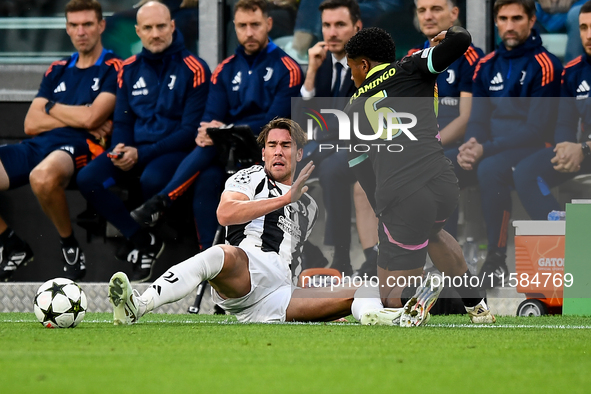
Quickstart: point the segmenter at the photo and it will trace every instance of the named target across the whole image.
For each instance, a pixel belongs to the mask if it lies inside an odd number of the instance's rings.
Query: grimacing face
[[[234,24],[238,42],[244,47],[246,55],[251,55],[257,53],[265,47],[269,41],[268,36],[273,24],[271,17],[265,17],[259,8],[255,11],[243,9],[238,9],[234,16]]]
[[[301,160],[303,154],[303,150],[297,148],[296,144],[292,140],[290,133],[284,129],[275,128],[270,130],[266,139],[265,145],[262,151],[264,164],[266,171],[274,181],[286,184],[291,184],[292,168],[295,168],[296,162]]]
[[[534,15],[530,20],[523,7],[519,4],[509,4],[500,8],[495,21],[500,36],[507,50],[511,50],[525,42],[529,36],[536,20]]]
[[[167,7],[160,3],[152,2],[141,7],[137,14],[137,19],[136,32],[142,43],[143,47],[153,53],[160,53],[167,49],[172,43],[175,24],[171,17],[170,13]]]
[[[69,12],[66,17],[66,31],[70,38],[75,49],[82,54],[91,53],[98,44],[99,44],[101,35],[105,28],[105,20],[98,21],[96,12],[93,10],[85,10],[83,11]]]
[[[450,7],[448,0],[417,0],[416,7],[417,16],[420,28],[423,34],[430,39],[434,37],[441,32],[446,30],[454,25],[459,15],[459,7]]]

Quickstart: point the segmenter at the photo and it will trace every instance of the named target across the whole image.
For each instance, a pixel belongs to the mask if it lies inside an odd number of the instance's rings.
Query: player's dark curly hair
[[[395,61],[395,44],[390,34],[381,28],[371,27],[362,29],[353,36],[345,46],[345,50],[349,58],[355,59],[360,57],[364,57],[373,61],[383,63],[390,63]]]
[[[284,118],[275,118],[265,125],[261,132],[257,138],[257,143],[263,148],[266,144],[267,139],[269,132],[273,129],[282,129],[287,130],[290,134],[293,142],[295,142],[297,149],[301,149],[307,142],[307,136],[306,134],[298,123],[290,119]]]

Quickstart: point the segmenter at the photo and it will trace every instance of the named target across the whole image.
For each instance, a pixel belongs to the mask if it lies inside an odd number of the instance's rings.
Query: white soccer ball
[[[63,328],[76,327],[84,318],[87,308],[87,301],[86,296],[78,284],[69,279],[63,278],[56,278],[48,281],[41,285],[37,291],[34,302],[34,311],[37,318],[46,328]]]

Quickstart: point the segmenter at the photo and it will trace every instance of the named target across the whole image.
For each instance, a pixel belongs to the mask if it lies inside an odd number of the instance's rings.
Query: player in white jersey
[[[315,202],[309,195],[304,193],[297,201],[246,223],[228,226],[226,238],[231,245],[238,246],[254,245],[264,252],[272,251],[279,254],[282,261],[290,266],[293,259],[298,265],[304,239],[308,238],[316,220],[318,208]],[[258,164],[247,169],[241,170],[230,178],[225,184],[225,192],[236,192],[248,196],[249,200],[259,200],[277,197],[286,193],[290,190],[290,186],[276,181],[268,175],[264,167]]]
[[[291,262],[301,251],[302,244],[309,235],[317,215],[317,205],[307,193],[305,183],[314,168],[313,163],[306,164],[296,180],[292,180],[292,169],[302,156],[306,135],[298,124],[288,119],[274,119],[263,129],[258,138],[263,154],[264,167],[256,166],[238,172],[228,180],[217,211],[219,223],[228,227],[226,245],[217,245],[171,268],[159,278],[141,296],[133,291],[126,275],[121,272],[114,274],[109,285],[109,298],[114,308],[114,324],[133,324],[143,315],[161,305],[179,300],[189,294],[205,279],[212,285],[212,295],[215,302],[225,310],[236,315],[240,322],[329,321],[352,314],[363,324],[398,325],[402,309],[383,309],[377,288],[296,288],[291,285]]]

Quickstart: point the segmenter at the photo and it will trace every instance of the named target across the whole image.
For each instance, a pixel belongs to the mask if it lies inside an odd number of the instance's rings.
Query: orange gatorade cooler
[[[563,298],[565,239],[565,221],[514,221],[515,233],[515,255],[516,273],[511,274],[505,281],[505,286],[515,287],[517,292],[526,294],[526,300],[519,305],[517,312],[517,316],[537,316],[547,314],[558,314],[562,312]]]

